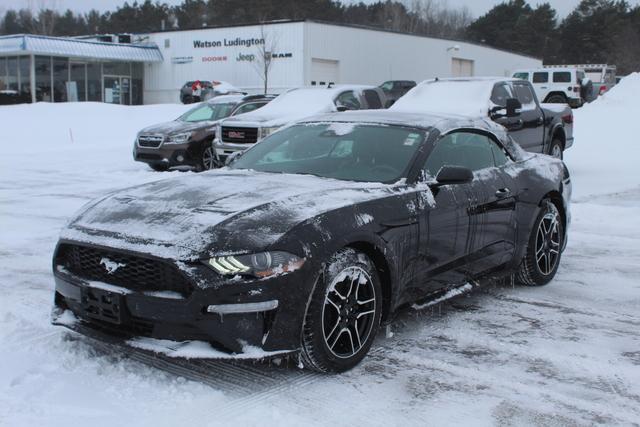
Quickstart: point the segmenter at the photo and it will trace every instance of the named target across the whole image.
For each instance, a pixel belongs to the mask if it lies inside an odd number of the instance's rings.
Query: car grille
[[[99,249],[78,245],[65,244],[60,246],[55,263],[63,266],[75,275],[83,279],[100,281],[122,287],[134,291],[174,291],[188,297],[192,290],[189,280],[174,266],[166,262],[122,253],[114,251]],[[105,265],[119,266],[109,274]]]
[[[140,147],[151,148],[157,148],[161,145],[163,141],[163,137],[160,135],[139,135],[138,138],[138,144]]]
[[[251,144],[256,143],[258,138],[258,128],[232,127],[222,126],[222,141],[230,143]]]

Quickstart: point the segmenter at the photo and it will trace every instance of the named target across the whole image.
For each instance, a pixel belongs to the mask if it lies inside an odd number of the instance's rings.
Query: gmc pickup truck
[[[453,114],[490,119],[504,126],[512,138],[527,151],[547,154],[562,159],[564,151],[573,144],[573,116],[571,108],[565,104],[540,104],[530,83],[524,80],[505,78],[454,78],[450,79],[435,79],[422,82],[397,101],[389,110],[396,111]]]

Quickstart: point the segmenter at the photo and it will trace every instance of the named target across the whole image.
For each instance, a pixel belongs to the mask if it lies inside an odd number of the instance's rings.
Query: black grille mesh
[[[65,244],[58,249],[57,264],[65,267],[72,273],[83,279],[100,281],[129,289],[133,291],[174,291],[186,296],[191,293],[192,288],[188,279],[179,272],[175,266],[159,261],[130,255],[118,252],[93,248],[84,246]],[[109,263],[122,264],[114,271],[109,274],[102,259]]]

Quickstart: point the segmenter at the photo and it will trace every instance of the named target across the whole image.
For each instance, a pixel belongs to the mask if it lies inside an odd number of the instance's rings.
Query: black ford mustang
[[[329,114],[284,128],[248,150],[226,168],[146,184],[113,193],[84,207],[63,231],[53,259],[56,284],[54,322],[98,338],[119,340],[129,345],[189,357],[216,357],[224,352],[241,357],[257,357],[286,352],[299,352],[306,367],[322,371],[344,371],[356,365],[368,351],[382,322],[389,322],[398,308],[416,301],[428,299],[473,280],[513,275],[525,285],[545,285],[555,276],[566,241],[571,187],[568,171],[559,159],[523,152],[499,126],[488,121],[401,113],[363,111]]]

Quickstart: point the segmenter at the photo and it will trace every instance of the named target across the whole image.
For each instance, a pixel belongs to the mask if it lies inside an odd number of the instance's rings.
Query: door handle
[[[501,188],[503,189],[500,189],[495,192],[495,196],[499,199],[501,199],[509,197],[511,194],[511,193],[510,189],[506,188]]]

